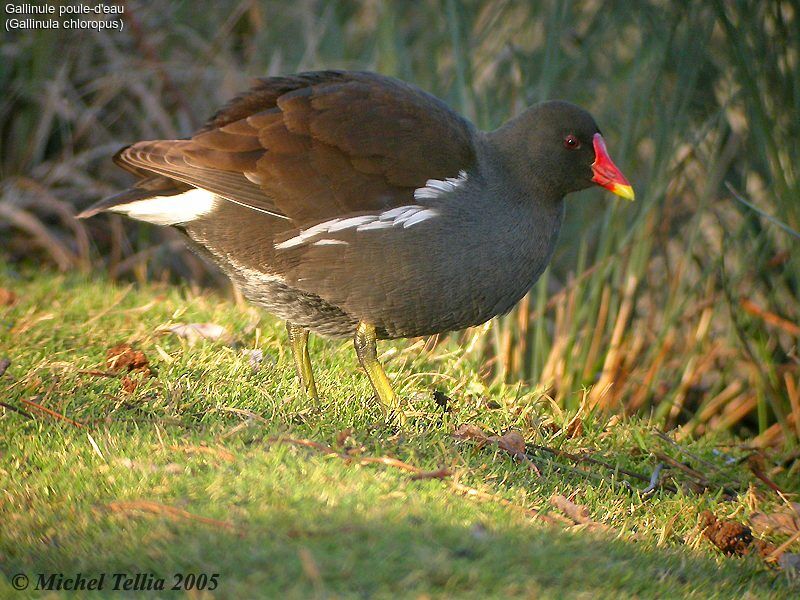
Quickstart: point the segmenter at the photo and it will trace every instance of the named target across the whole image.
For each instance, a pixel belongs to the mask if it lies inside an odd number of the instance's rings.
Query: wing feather
[[[122,150],[115,158],[120,165],[142,177],[155,173],[267,212],[284,216],[298,224],[317,221],[348,213],[381,210],[413,203],[413,191],[430,179],[453,177],[474,165],[474,127],[437,98],[400,81],[371,73],[327,71],[259,80],[250,91],[238,97],[213,116],[199,132],[190,139],[140,142]]]

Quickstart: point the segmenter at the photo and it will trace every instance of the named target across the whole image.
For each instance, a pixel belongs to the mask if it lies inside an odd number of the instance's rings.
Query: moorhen
[[[494,132],[482,132],[440,100],[403,81],[368,72],[326,71],[260,79],[251,90],[229,102],[189,139],[142,141],[119,150],[113,161],[139,178],[132,188],[89,207],[80,218],[106,211],[181,230],[195,247],[223,269],[246,298],[285,320],[298,377],[309,397],[318,397],[307,347],[309,330],[324,336],[353,336],[356,352],[380,402],[402,415],[397,398],[376,354],[376,340],[430,335],[477,325],[510,310],[537,280],[551,258],[563,217],[565,194],[596,184],[632,201],[634,191],[610,158],[595,120],[579,107],[563,101],[549,101],[532,106]]]

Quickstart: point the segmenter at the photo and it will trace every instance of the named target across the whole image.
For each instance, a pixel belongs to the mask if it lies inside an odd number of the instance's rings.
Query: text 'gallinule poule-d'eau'
[[[565,194],[597,184],[631,200],[634,191],[609,156],[596,122],[585,110],[564,101],[538,103],[493,132],[481,132],[437,98],[399,80],[367,72],[324,71],[261,79],[250,91],[232,100],[189,139],[142,141],[118,151],[113,160],[139,178],[133,188],[91,206],[80,217],[111,211],[154,224],[177,227],[233,280],[245,297],[285,320],[298,375],[308,396],[318,397],[307,347],[309,330],[325,336],[354,336],[355,350],[378,398],[390,409],[399,410],[397,398],[376,355],[376,340],[429,335],[478,325],[511,309],[536,281],[550,260],[562,221]]]

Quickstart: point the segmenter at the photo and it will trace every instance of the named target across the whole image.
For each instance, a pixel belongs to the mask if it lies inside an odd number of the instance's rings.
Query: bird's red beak
[[[598,185],[607,189],[619,196],[628,200],[634,200],[634,193],[633,189],[625,177],[611,159],[607,151],[604,139],[598,132],[593,137],[593,145],[595,153],[595,160],[592,165],[593,176],[592,181]]]

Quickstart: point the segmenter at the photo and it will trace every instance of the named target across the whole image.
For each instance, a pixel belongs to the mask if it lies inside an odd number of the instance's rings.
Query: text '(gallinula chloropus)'
[[[353,336],[357,356],[382,404],[401,415],[400,404],[376,355],[376,340],[429,335],[478,325],[511,309],[536,281],[550,260],[562,221],[565,195],[596,184],[632,201],[634,191],[609,156],[595,120],[584,110],[567,102],[551,101],[532,106],[495,131],[483,133],[437,98],[399,80],[367,72],[324,71],[261,79],[251,90],[229,102],[190,139],[142,141],[121,149],[113,159],[138,178],[133,188],[95,204],[79,216],[88,217],[102,211],[122,213],[136,219],[181,230],[193,246],[222,268],[246,298],[285,320],[298,376],[308,396],[318,397],[307,347],[309,330],[324,336]]]

